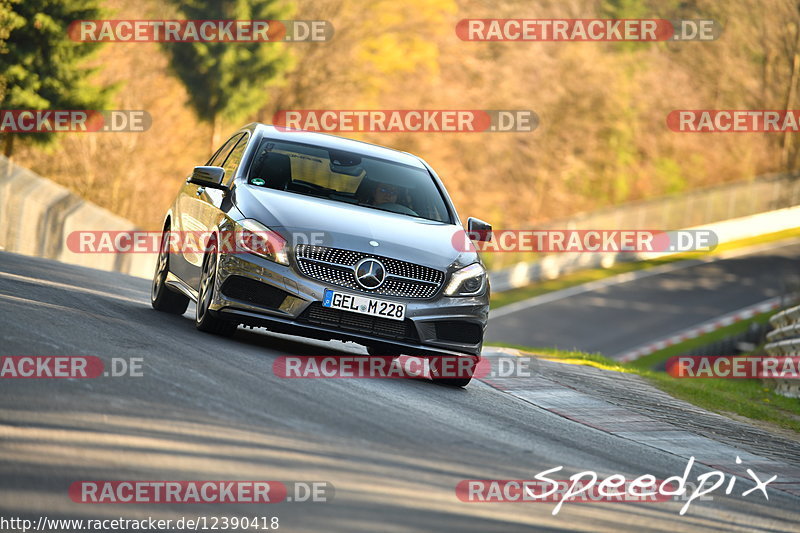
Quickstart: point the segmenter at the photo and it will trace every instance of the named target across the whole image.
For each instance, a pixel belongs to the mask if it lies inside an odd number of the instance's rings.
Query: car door
[[[202,229],[199,230],[208,234],[217,228],[225,215],[221,209],[226,192],[218,189],[204,188],[201,193],[199,188],[194,198],[196,217],[196,221]],[[223,182],[229,186],[232,184],[236,172],[241,162],[250,137],[249,132],[241,135],[221,165],[225,171]],[[192,287],[199,287],[200,271],[202,258],[199,257],[196,282]]]
[[[204,193],[196,197],[199,203],[200,215],[200,221],[206,231],[212,231],[219,223],[223,215],[221,208],[227,192],[216,189],[205,189]],[[241,163],[250,138],[250,133],[244,133],[227,156],[221,165],[225,171],[223,182],[226,186],[231,187],[237,171]]]
[[[203,251],[197,243],[196,237],[207,231],[208,227],[204,221],[207,215],[206,205],[211,192],[220,194],[213,194],[214,199],[222,199],[222,191],[210,190],[192,183],[186,182],[180,191],[176,205],[175,219],[178,223],[178,228],[181,232],[181,252],[172,256],[180,259],[170,264],[172,272],[196,290],[198,289],[203,257]],[[205,165],[211,166],[222,166],[239,141],[244,137],[244,133],[237,133],[227,140],[223,145]]]

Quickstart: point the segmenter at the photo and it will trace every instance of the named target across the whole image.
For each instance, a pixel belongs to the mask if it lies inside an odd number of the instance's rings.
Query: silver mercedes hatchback
[[[441,180],[425,161],[411,154],[335,136],[287,129],[256,123],[243,127],[222,145],[204,166],[195,167],[166,214],[162,244],[152,286],[151,299],[154,309],[183,315],[190,300],[196,302],[195,324],[198,330],[231,336],[241,324],[315,339],[352,341],[366,346],[369,355],[471,358],[477,364],[488,317],[489,285],[485,268],[466,234]],[[492,238],[490,225],[469,217],[467,230],[474,239]],[[174,245],[181,235],[204,234],[203,248]],[[464,387],[472,375],[433,378],[437,381]]]

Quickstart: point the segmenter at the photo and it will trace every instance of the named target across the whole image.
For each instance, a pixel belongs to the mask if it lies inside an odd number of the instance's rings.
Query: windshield
[[[330,199],[336,201],[442,222],[452,222],[445,202],[432,177],[426,170],[354,153],[342,152],[296,143],[265,139],[260,143],[248,176],[248,183],[252,185]]]

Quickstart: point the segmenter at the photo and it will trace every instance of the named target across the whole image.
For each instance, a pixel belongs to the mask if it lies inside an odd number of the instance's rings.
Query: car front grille
[[[431,268],[400,260],[359,252],[334,248],[299,244],[296,248],[295,256],[301,273],[310,278],[330,284],[369,294],[421,299],[433,297],[440,288],[445,278],[444,272]],[[363,258],[373,258],[379,260],[385,267],[387,276],[385,282],[375,290],[362,288],[355,279],[354,266]]]
[[[399,321],[323,307],[319,302],[314,302],[299,316],[299,321],[331,327],[349,331],[367,334],[388,339],[399,340],[410,342],[419,342],[419,337],[411,320]]]

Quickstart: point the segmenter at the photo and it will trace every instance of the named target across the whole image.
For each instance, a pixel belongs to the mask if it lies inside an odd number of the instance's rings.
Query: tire
[[[167,227],[163,233],[163,235],[153,280],[151,287],[151,304],[154,309],[164,312],[177,315],[184,315],[189,303],[189,298],[183,294],[171,290],[166,284],[166,278],[169,271],[169,255],[167,246],[169,241],[169,231]]]
[[[456,387],[466,387],[471,382],[477,361],[465,372],[465,376],[461,377],[439,377],[441,357],[428,357],[430,364],[431,379],[434,383],[447,386]]]
[[[378,343],[366,345],[367,353],[371,356],[384,356],[397,357],[402,354],[395,348],[390,345]]]
[[[466,378],[432,378],[432,381],[437,384],[454,387],[462,388],[467,386],[471,381],[472,377]]]
[[[213,316],[209,310],[209,307],[212,300],[215,287],[217,270],[216,243],[211,242],[203,260],[199,291],[196,305],[195,324],[196,328],[201,331],[227,337],[232,336],[237,329],[238,323],[223,320]]]

